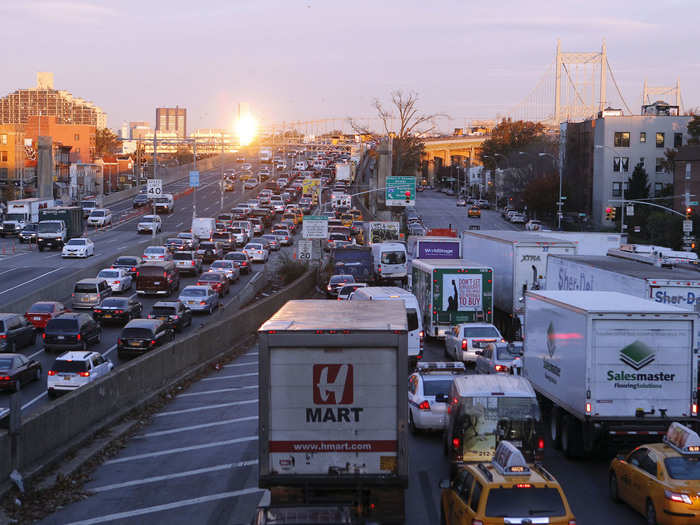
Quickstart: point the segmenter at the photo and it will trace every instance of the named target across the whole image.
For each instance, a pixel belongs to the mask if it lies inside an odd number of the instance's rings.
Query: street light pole
[[[157,141],[156,130],[154,130],[153,141],[153,156],[152,160],[153,168],[153,179],[156,180],[157,160]],[[152,238],[155,238],[156,232],[156,227],[151,227],[152,234]],[[156,204],[154,198],[153,203],[153,214],[156,215]]]
[[[192,211],[192,215],[193,223],[196,216],[196,202],[197,186],[194,186],[193,190]],[[197,170],[196,164],[197,164],[196,141],[194,138],[193,143],[193,171]]]
[[[221,150],[220,173],[220,212],[223,213],[224,199],[224,170],[223,166],[224,158],[224,135],[222,130],[221,137]]]
[[[562,189],[562,167],[556,158],[551,153],[541,152],[537,154],[540,157],[549,157],[552,159],[554,166],[558,168],[559,182],[559,196],[557,204],[557,227],[558,231],[561,231],[562,209],[563,202]]]

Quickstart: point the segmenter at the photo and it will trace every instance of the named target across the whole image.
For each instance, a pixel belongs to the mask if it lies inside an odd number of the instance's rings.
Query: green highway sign
[[[415,206],[416,188],[416,178],[412,176],[391,176],[386,178],[386,206]]]

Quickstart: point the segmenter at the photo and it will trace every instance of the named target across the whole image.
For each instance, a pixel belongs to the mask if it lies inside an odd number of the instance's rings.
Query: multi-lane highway
[[[62,260],[59,252],[40,252],[36,250],[5,257],[0,268],[0,312],[5,304],[36,290],[47,289],[56,278],[69,275],[84,266],[94,264],[95,260],[102,259],[106,268],[120,255],[126,254],[141,255],[134,252],[131,246],[135,241],[148,240],[147,236],[136,234],[136,225],[140,215],[102,231],[90,230],[90,236],[96,244],[95,258]],[[45,352],[39,336],[35,345],[22,349],[21,353],[40,362],[42,367],[42,380],[25,385],[20,392],[24,416],[49,402],[46,389],[46,375],[57,356]],[[215,216],[220,210],[219,169],[202,174],[201,186],[197,191],[197,216]],[[189,230],[192,216],[192,194],[187,193],[176,201],[174,213],[163,216],[163,231],[175,234],[180,231]],[[193,326],[185,330],[185,332],[220,316],[222,311],[235,302],[238,294],[249,280],[265,267],[261,264],[255,264],[250,275],[243,274],[237,282],[231,286],[229,294],[222,299],[223,308],[211,316],[195,314]],[[111,324],[104,324],[101,342],[89,349],[99,352],[118,366],[122,363],[116,353],[116,342],[122,327]],[[237,202],[254,196],[258,190],[242,191],[240,185],[235,192],[224,193],[224,210],[229,211]],[[111,207],[116,216],[133,211],[130,199]],[[146,296],[138,299],[143,305],[144,316],[150,312],[152,305],[163,297]],[[188,189],[186,180],[166,185],[166,190],[176,194]],[[0,416],[4,415],[9,406],[9,395],[0,393]],[[181,288],[196,281],[195,276],[181,275]],[[274,266],[279,258],[279,252],[273,252],[266,266]],[[71,297],[60,298],[67,307],[71,308]],[[281,253],[290,253],[293,247],[282,248]],[[12,239],[4,239],[4,245],[10,244]],[[127,295],[133,293],[134,288]]]

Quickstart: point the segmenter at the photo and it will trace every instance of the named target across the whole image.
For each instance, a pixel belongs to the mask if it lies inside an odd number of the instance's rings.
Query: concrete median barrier
[[[259,326],[289,300],[303,298],[314,289],[316,271],[313,267],[298,279],[275,294],[259,300],[242,310],[225,312],[219,317],[191,332],[184,337],[121,366],[109,375],[38,410],[21,423],[19,469],[26,478],[42,471],[69,452],[77,449],[94,434],[150,400],[161,392],[224,356],[248,336],[255,333]],[[10,472],[10,439],[4,430],[0,435],[0,476],[6,479]],[[267,278],[263,276],[248,283],[241,295],[241,301],[252,299],[267,284]]]

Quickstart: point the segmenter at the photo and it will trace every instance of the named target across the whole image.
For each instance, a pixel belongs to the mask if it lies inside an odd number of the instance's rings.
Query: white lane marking
[[[245,366],[256,365],[259,363],[256,361],[251,361],[253,362],[242,363],[228,364],[223,366],[223,368],[228,368]]]
[[[162,417],[166,416],[197,412],[201,411],[212,410],[219,408],[222,408],[250,404],[254,404],[258,402],[258,399],[250,399],[252,400],[247,400],[232,402],[218,404],[192,408],[186,409],[168,411],[157,413],[152,417]]]
[[[48,392],[46,391],[41,394],[37,396],[23,405],[22,405],[21,409],[23,410],[27,408],[33,404],[37,401],[47,396]]]
[[[210,381],[227,379],[231,379],[243,377],[257,376],[259,374],[256,372],[254,373],[250,373],[234,375],[220,376],[211,377],[207,378],[203,378],[202,381]]]
[[[118,247],[118,250],[122,250],[128,248],[128,245],[126,245]]]
[[[244,354],[246,356],[256,356],[260,354],[256,351],[257,352],[252,352]]]
[[[0,272],[0,275],[2,275],[9,272],[13,271],[17,268],[12,267],[14,268],[11,268],[2,272]]]
[[[181,447],[172,449],[118,458],[106,461],[102,464],[113,464],[149,458],[198,450],[209,448],[258,440],[258,435],[239,438],[185,447]]]
[[[116,346],[118,345],[114,344],[105,351],[102,355],[104,357],[108,355],[110,353],[118,347]]]
[[[248,417],[231,419],[195,425],[186,426],[168,430],[152,432],[137,436],[134,437],[137,439],[143,439],[147,438],[173,434],[206,428],[208,428],[246,421],[258,420],[258,416],[250,416]]]
[[[198,475],[201,474],[251,466],[258,464],[258,459],[243,461],[236,463],[221,464],[215,466],[180,472],[167,475],[149,477],[125,482],[112,484],[94,488],[87,489],[92,492],[102,492],[141,485],[145,484]]]
[[[13,290],[14,290],[39,279],[48,275],[56,272],[62,270],[62,268],[57,268],[55,269],[40,275],[34,278],[8,289],[1,292],[0,291],[0,295],[4,294]]]
[[[107,522],[170,510],[186,506],[190,506],[225,499],[229,499],[264,491],[257,487],[252,487],[236,491],[224,492],[196,498],[176,501],[169,503],[122,512],[110,514],[76,522],[69,523],[68,525],[94,525]]]
[[[179,227],[183,225],[184,223],[185,222],[181,222],[177,224],[176,223],[176,227]]]
[[[256,385],[252,386],[248,386],[229,388],[210,390],[180,394],[177,396],[178,398],[196,396],[206,395],[237,391],[251,389],[256,389],[259,387]]]
[[[28,356],[29,359],[33,359],[36,356],[45,351],[44,347],[36,352]]]

